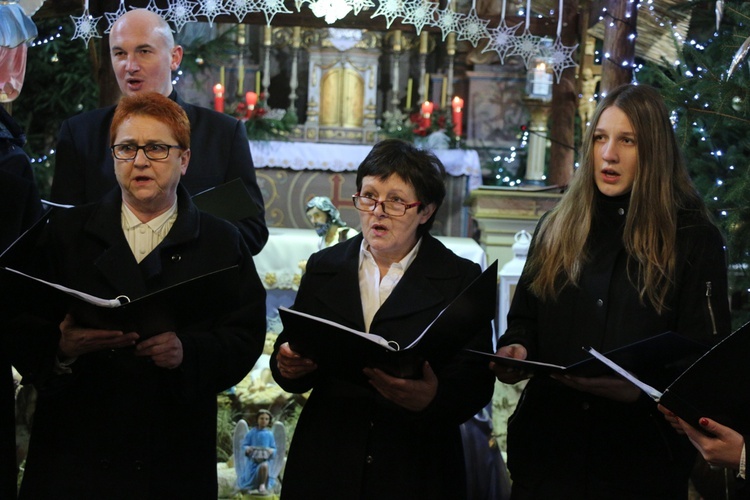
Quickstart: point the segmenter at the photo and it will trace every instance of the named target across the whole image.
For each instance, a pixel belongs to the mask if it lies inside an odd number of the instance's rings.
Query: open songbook
[[[61,321],[66,313],[71,313],[78,324],[86,327],[138,332],[141,339],[168,331],[175,331],[224,314],[239,306],[238,293],[239,279],[236,265],[198,276],[136,298],[130,298],[124,295],[111,298],[101,298],[59,284],[46,281],[10,268],[0,267],[0,283],[4,290],[10,290],[9,297],[4,299],[6,306],[11,304],[14,312],[23,312],[33,316],[52,321]]]
[[[605,355],[590,347],[585,349],[596,359],[632,383],[653,399],[698,429],[703,430],[698,422],[701,417],[708,417],[743,434],[750,432],[750,367],[750,323],[747,323],[717,344],[696,361],[665,387],[655,387],[647,383]]]
[[[361,332],[329,320],[283,307],[279,311],[290,346],[294,351],[315,361],[321,371],[343,379],[358,380],[362,378],[362,368],[367,367],[379,368],[394,376],[402,378],[420,378],[425,359],[435,368],[454,356],[481,330],[489,329],[495,314],[497,287],[497,260],[444,308],[435,318],[409,345],[401,346],[374,333]]]
[[[167,331],[174,331],[226,313],[239,306],[238,302],[239,278],[236,265],[204,274],[136,298],[123,295],[112,297],[100,297],[34,276],[34,270],[28,258],[33,254],[43,229],[53,212],[65,208],[53,208],[0,255],[0,310],[3,314],[22,313],[46,320],[60,322],[68,311],[73,315],[78,323],[86,327],[138,332],[144,338]]]
[[[708,346],[673,332],[666,332],[661,334],[643,339],[607,352],[607,356],[626,369],[648,380],[657,379],[668,370],[680,372],[696,359],[708,350]],[[499,356],[493,353],[486,353],[467,349],[471,355],[481,362],[491,361],[498,365],[535,374],[548,374],[553,373],[592,377],[612,373],[592,356],[566,366],[535,360],[523,360]]]

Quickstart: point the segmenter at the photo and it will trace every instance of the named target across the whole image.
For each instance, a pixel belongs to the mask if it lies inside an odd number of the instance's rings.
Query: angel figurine
[[[237,485],[240,491],[255,493],[262,495],[271,494],[276,484],[278,476],[284,463],[285,441],[285,432],[283,424],[276,422],[271,429],[272,414],[269,410],[261,409],[256,416],[256,425],[249,429],[245,420],[241,419],[235,429],[235,447],[234,451],[237,476]],[[277,448],[277,437],[280,444]]]

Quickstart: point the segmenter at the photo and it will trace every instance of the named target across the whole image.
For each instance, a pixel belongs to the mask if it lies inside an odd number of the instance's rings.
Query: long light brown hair
[[[578,284],[582,269],[588,258],[587,240],[592,224],[597,189],[594,175],[598,159],[594,157],[594,132],[603,111],[614,105],[625,113],[633,128],[637,145],[637,164],[623,236],[624,247],[629,257],[629,279],[638,290],[642,302],[648,301],[660,315],[667,307],[667,296],[674,281],[678,212],[685,210],[696,211],[709,221],[711,217],[690,178],[680,153],[666,106],[656,90],[645,85],[624,85],[613,90],[599,103],[582,142],[581,163],[560,203],[549,213],[540,226],[527,267],[533,277],[530,284],[531,291],[543,300],[554,299],[565,286]]]

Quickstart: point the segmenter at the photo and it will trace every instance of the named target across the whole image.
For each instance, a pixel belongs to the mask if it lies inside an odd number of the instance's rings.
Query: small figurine
[[[270,411],[261,408],[256,417],[256,426],[248,430],[238,450],[244,457],[237,462],[238,478],[237,484],[240,491],[247,491],[256,492],[262,495],[270,494],[270,490],[274,487],[276,475],[271,473],[272,462],[278,459],[274,433],[269,429],[272,418]],[[236,428],[235,434],[239,433]]]
[[[311,199],[306,205],[306,215],[308,219],[314,227],[316,232],[321,237],[317,248],[322,249],[346,240],[357,234],[357,231],[350,228],[347,225],[340,217],[340,213],[328,197],[316,196]]]

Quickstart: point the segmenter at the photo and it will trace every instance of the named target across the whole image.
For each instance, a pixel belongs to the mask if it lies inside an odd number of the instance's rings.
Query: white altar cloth
[[[373,147],[369,145],[355,145],[303,142],[269,141],[249,141],[255,168],[267,167],[288,168],[294,170],[326,170],[336,172],[355,171],[359,165]],[[482,184],[481,171],[478,153],[474,150],[454,149],[431,150],[441,161],[444,165],[448,174],[452,176],[468,176],[468,190],[474,190]]]

